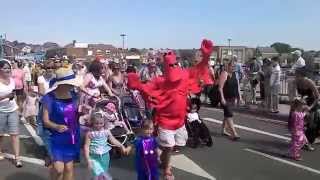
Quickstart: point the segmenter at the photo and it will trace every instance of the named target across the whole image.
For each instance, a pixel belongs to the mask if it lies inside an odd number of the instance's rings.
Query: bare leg
[[[230,128],[232,136],[235,137],[239,137],[239,136],[236,131],[234,125],[233,119],[232,118],[228,118],[227,117],[226,122]]]
[[[58,180],[63,180],[64,170],[64,163],[62,162],[57,161],[55,162],[54,162],[53,166],[54,170],[54,174],[53,172],[54,177],[51,179]]]
[[[63,180],[73,180],[74,178],[74,171],[73,166],[74,168],[73,161],[71,161],[64,165],[64,173]]]
[[[14,151],[15,159],[18,159],[19,157],[20,149],[19,149],[20,147],[19,136],[15,134],[16,135],[11,135],[11,139],[13,151]]]
[[[160,157],[161,162],[164,169],[164,174],[171,174],[170,161],[170,160],[172,149],[171,147],[164,147]]]
[[[52,180],[56,180],[54,179],[55,175],[55,170],[53,166],[54,165],[50,165],[48,166],[49,172],[49,179]]]

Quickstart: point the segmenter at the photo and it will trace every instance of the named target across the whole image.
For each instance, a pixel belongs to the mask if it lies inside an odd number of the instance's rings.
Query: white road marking
[[[44,161],[40,159],[27,157],[23,156],[20,156],[20,157],[22,161],[38,165],[44,166],[45,162]],[[2,153],[6,158],[10,159],[14,159],[14,155],[6,153]]]
[[[291,141],[291,138],[286,137],[281,135],[271,133],[256,129],[251,128],[244,126],[239,125],[235,125],[235,129],[236,128],[256,133],[269,136],[273,137],[287,141]],[[203,118],[203,120],[210,122],[216,123],[218,124],[222,124],[222,121],[211,118]]]
[[[19,138],[23,139],[27,139],[32,137],[30,136],[21,134],[20,136],[19,134]]]
[[[31,136],[26,135],[22,134],[21,135],[20,133],[19,138],[24,139],[30,138]],[[3,134],[2,137],[10,137],[10,135],[8,134]]]
[[[287,125],[288,123],[284,121],[276,120],[268,118],[257,117],[257,116],[245,114],[243,113],[239,113],[235,112],[235,114],[241,114],[241,116],[246,117],[253,117],[257,120],[267,122],[273,123],[274,124]],[[217,111],[222,112],[224,111],[220,109],[216,109],[205,107],[201,107],[201,109],[211,110],[212,111]]]
[[[247,149],[249,148],[243,150],[259,155],[266,157],[266,158],[281,162],[282,163],[290,165],[298,168],[303,169],[307,171],[315,173],[320,175],[320,171],[309,167],[286,160],[276,157],[270,155],[257,151],[250,149]]]
[[[31,135],[34,139],[36,143],[40,146],[43,146],[43,142],[42,140],[37,134],[33,127],[29,124],[24,124],[26,128]]]
[[[193,161],[184,155],[182,154],[178,154],[180,155],[173,155],[171,158],[171,165],[176,168],[190,173],[199,176],[210,179],[211,180],[216,180],[216,178],[212,176],[204,170],[198,165]]]

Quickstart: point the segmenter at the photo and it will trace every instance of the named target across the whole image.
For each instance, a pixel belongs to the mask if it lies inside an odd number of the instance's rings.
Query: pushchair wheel
[[[208,137],[206,144],[208,147],[212,147],[213,143],[213,141],[211,137],[209,139]]]

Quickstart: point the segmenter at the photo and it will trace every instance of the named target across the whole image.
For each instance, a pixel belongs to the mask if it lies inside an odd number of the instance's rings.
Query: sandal
[[[16,159],[15,158],[14,163],[17,168],[19,168],[23,167],[22,162],[20,159]]]

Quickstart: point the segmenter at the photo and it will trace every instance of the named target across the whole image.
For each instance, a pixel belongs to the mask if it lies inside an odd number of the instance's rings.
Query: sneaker
[[[307,144],[303,146],[303,149],[307,151],[313,151],[316,149],[314,148],[309,144]]]
[[[16,159],[15,158],[14,163],[17,168],[19,168],[23,167],[22,162],[20,159]]]

